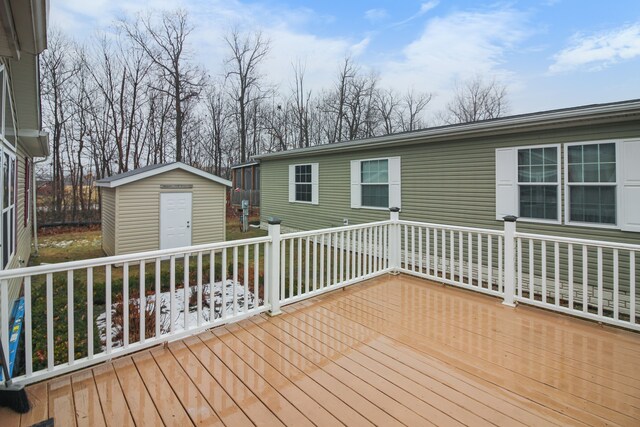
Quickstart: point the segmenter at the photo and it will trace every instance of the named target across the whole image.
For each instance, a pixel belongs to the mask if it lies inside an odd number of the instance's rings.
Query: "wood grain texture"
[[[501,300],[403,275],[382,277],[286,307],[278,317],[256,316],[168,344],[166,348],[157,347],[82,371],[27,387],[33,406],[32,412],[21,416],[0,408],[0,425],[30,425],[54,416],[57,425],[241,425],[470,425],[479,426],[612,425],[635,426],[640,424],[640,371],[635,369],[640,352],[640,334],[528,307],[507,308],[501,304]]]

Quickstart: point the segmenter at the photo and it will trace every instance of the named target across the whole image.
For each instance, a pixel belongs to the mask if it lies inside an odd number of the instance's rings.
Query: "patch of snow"
[[[174,332],[184,330],[185,314],[184,288],[176,289],[174,296],[175,311],[173,320],[171,318],[171,292],[160,292],[160,334],[169,333],[172,322],[174,324]],[[211,293],[209,284],[203,284],[202,299],[201,322],[203,324],[221,317],[222,303],[222,281],[213,283],[213,317],[211,310]],[[226,298],[226,313],[228,317],[233,316],[234,298],[235,294],[237,303],[237,312],[241,314],[244,310],[245,298],[244,286],[232,280],[227,280],[225,288]],[[111,305],[112,328],[111,326],[112,346],[117,347],[122,346],[122,325],[114,322],[114,318],[121,303],[119,302]],[[189,294],[187,320],[190,327],[198,324],[197,304],[189,304],[189,300],[197,295],[197,286],[189,286]],[[106,340],[106,312],[99,314],[96,321],[99,335],[104,351]],[[155,316],[156,302],[156,294],[146,295],[146,317]],[[262,300],[256,296],[249,290],[246,296],[249,310],[262,304]],[[139,298],[130,298],[130,311],[139,309]]]

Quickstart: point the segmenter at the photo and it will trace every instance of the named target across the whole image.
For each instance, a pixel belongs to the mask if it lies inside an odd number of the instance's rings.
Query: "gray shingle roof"
[[[177,162],[169,162],[167,163],[162,163],[158,164],[148,165],[144,167],[132,170],[101,179],[95,182],[100,184],[113,182],[118,180],[136,175],[166,166]]]

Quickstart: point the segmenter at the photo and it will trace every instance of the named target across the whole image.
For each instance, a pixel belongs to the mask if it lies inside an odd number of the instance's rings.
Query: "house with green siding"
[[[518,231],[558,236],[636,244],[640,243],[640,99],[512,116],[479,122],[445,126],[372,138],[286,151],[258,156],[261,169],[261,221],[264,225],[269,217],[280,217],[284,231],[307,230],[389,219],[389,207],[400,207],[400,218],[405,220],[502,230],[504,215],[516,215]]]
[[[446,126],[373,138],[292,150],[258,156],[262,175],[261,213],[263,223],[270,216],[278,216],[288,229],[303,230],[388,219],[388,207],[400,206],[402,219],[456,225],[501,228],[503,215],[517,215],[519,229],[533,232],[636,243],[640,241],[640,99],[514,116],[473,123]]]

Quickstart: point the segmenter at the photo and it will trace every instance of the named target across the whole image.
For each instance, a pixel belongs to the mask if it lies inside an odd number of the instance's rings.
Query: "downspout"
[[[47,156],[37,161],[32,161],[32,169],[31,173],[32,177],[32,210],[33,208],[32,217],[33,230],[34,246],[34,253],[37,257],[39,249],[38,244],[37,219],[37,208],[36,201],[37,203],[36,179],[36,175],[35,171],[36,169],[36,165],[45,161],[48,160],[48,156]]]

